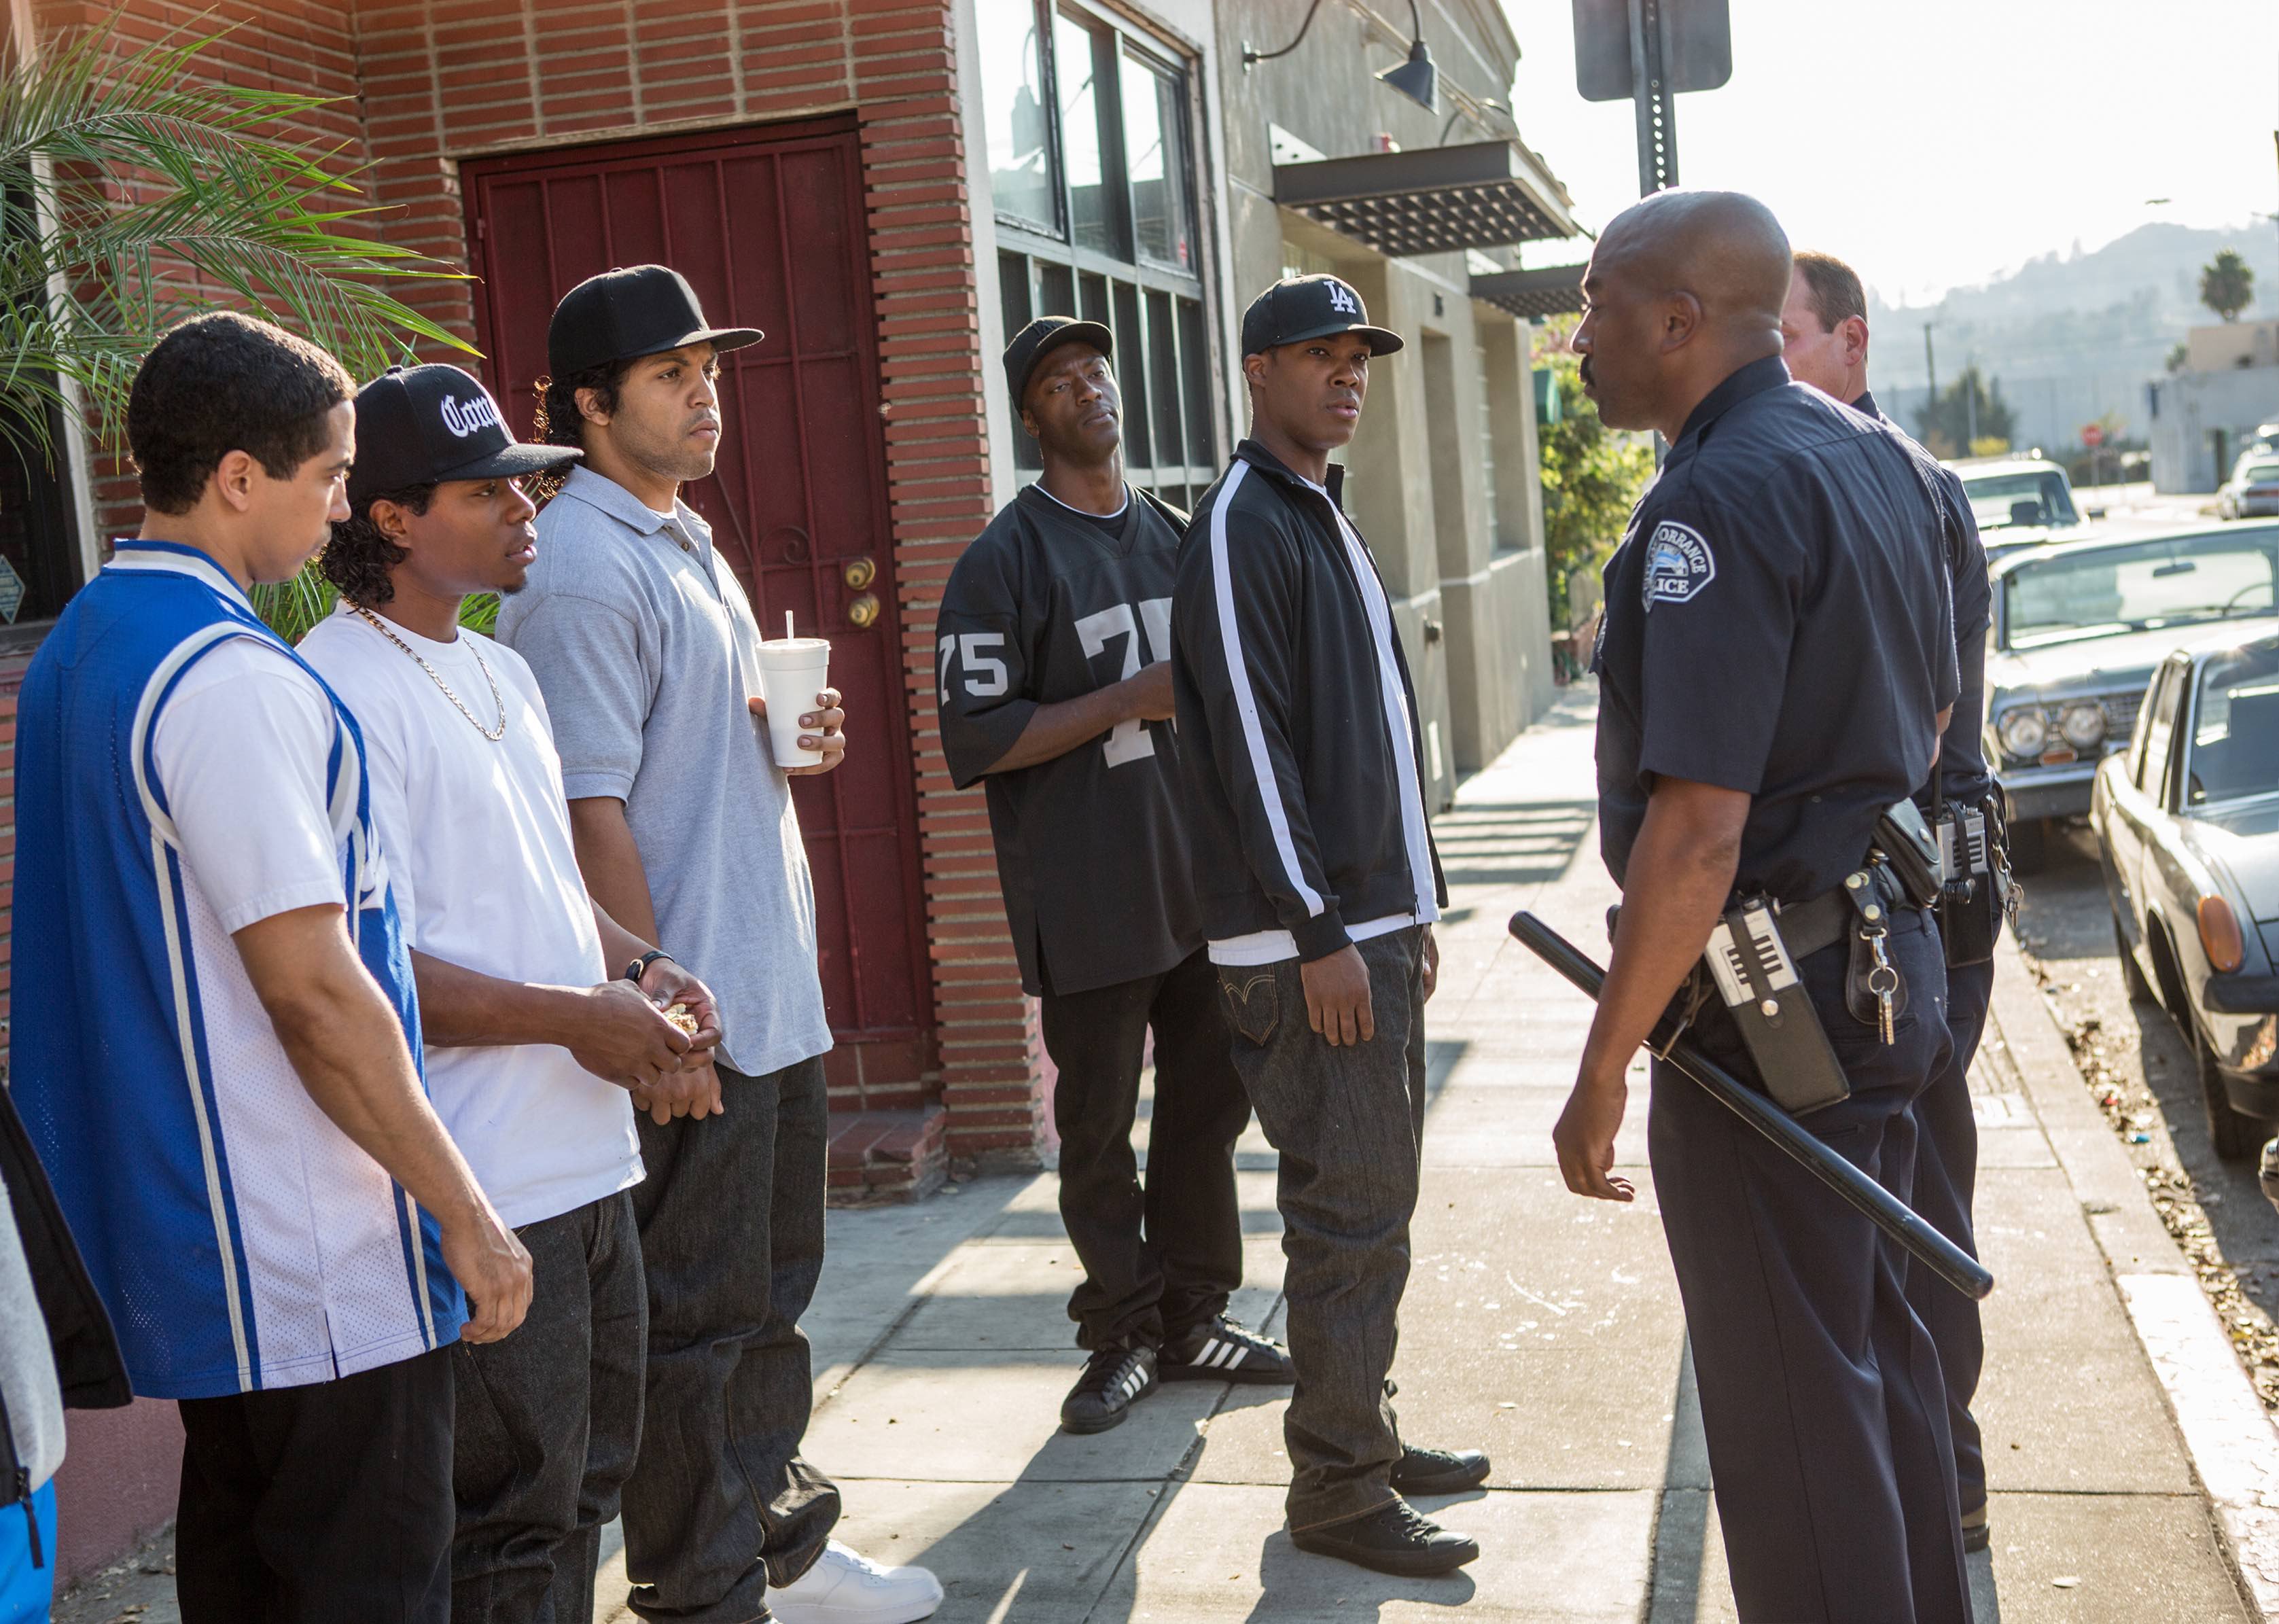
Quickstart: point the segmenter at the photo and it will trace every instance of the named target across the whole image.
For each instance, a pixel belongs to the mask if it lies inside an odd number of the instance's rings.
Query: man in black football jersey
[[[1059,1071],[1055,1093],[1063,1222],[1086,1273],[1067,1310],[1090,1357],[1061,1414],[1070,1432],[1105,1431],[1163,1379],[1285,1383],[1293,1378],[1285,1351],[1226,1316],[1243,1260],[1232,1150],[1250,1116],[1202,934],[1181,809],[1170,666],[1170,603],[1184,515],[1125,484],[1110,330],[1098,324],[1048,315],[1023,328],[1004,353],[1010,395],[1042,454],[1043,475],[1003,508],[955,566],[939,617],[936,671],[944,755],[960,788],[985,780],[1002,890],[1025,991],[1040,998],[1045,1044]],[[1144,1190],[1130,1142],[1149,1028],[1157,1069]]]

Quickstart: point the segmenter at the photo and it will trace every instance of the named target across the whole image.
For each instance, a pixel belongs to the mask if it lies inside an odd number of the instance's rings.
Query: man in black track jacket
[[[1402,348],[1396,334],[1370,326],[1359,294],[1338,278],[1316,275],[1279,281],[1250,305],[1241,332],[1254,431],[1200,507],[1180,550],[1173,615],[1178,724],[1193,794],[1191,820],[1203,927],[1234,1028],[1234,1061],[1280,1164],[1289,1344],[1300,1381],[1286,1418],[1289,1527],[1299,1547],[1400,1575],[1445,1573],[1477,1556],[1477,1545],[1411,1511],[1403,1496],[1453,1492],[1485,1480],[1486,1457],[1402,1446],[1388,1398],[1398,1310],[1409,1268],[1408,1227],[1417,1197],[1425,1078],[1423,1009],[1438,969],[1431,927],[1446,899],[1423,805],[1416,700],[1386,594],[1366,544],[1337,504],[1342,471],[1327,460],[1357,429],[1371,359]]]
[[[1001,885],[1025,990],[1040,998],[1044,1041],[1059,1070],[1055,1092],[1063,1221],[1086,1274],[1068,1305],[1090,1359],[1061,1412],[1070,1432],[1106,1431],[1162,1379],[1288,1383],[1287,1352],[1226,1315],[1243,1267],[1232,1151],[1250,1109],[1230,1059],[1227,1030],[1193,890],[1169,663],[1171,587],[1183,516],[1124,482],[1110,330],[1098,324],[1047,315],[1017,333],[1004,355],[1010,395],[1043,456],[1043,478],[1017,494],[958,559],[939,614],[936,673],[944,754],[958,786],[986,781]],[[1156,1075],[1144,1191],[1131,1142],[1147,1038],[1154,1029]]]

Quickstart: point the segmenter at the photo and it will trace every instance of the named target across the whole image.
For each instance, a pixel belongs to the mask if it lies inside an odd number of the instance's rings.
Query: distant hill
[[[2241,319],[2269,318],[2279,312],[2279,234],[2267,220],[2235,229],[2205,229],[2159,223],[2144,226],[2096,251],[2046,254],[1983,286],[1952,289],[1937,306],[1892,307],[1869,294],[1876,390],[1886,409],[1910,428],[1925,385],[1922,325],[1933,320],[1938,376],[1945,386],[1973,361],[2002,383],[2002,393],[2018,410],[2022,440],[2053,448],[2074,444],[2079,426],[2112,410],[2126,420],[2128,438],[2141,438],[2146,427],[2145,381],[2161,373],[2167,355],[2190,327],[2217,319],[2197,301],[2199,269],[2225,246],[2238,249],[2255,269],[2257,303]]]

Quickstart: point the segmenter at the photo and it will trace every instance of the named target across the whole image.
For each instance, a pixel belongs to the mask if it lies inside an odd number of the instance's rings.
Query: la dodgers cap
[[[585,280],[563,297],[550,319],[547,350],[552,377],[561,380],[595,367],[705,342],[724,352],[757,343],[765,335],[755,327],[714,327],[707,322],[694,288],[681,273],[664,265],[648,264],[611,270]]]
[[[1257,296],[1245,312],[1240,331],[1242,352],[1246,356],[1285,344],[1346,333],[1360,333],[1369,340],[1372,355],[1390,354],[1404,348],[1404,341],[1392,331],[1369,325],[1365,303],[1352,285],[1333,275],[1316,273],[1279,280]]]
[[[516,442],[494,400],[480,380],[457,367],[440,364],[394,368],[361,387],[355,398],[357,452],[348,483],[349,501],[356,506],[374,494],[442,482],[525,475],[560,468],[583,456],[574,448]]]
[[[1015,335],[1003,352],[1003,361],[1011,399],[1017,413],[1024,402],[1027,384],[1040,364],[1050,351],[1071,341],[1089,344],[1105,356],[1113,356],[1113,334],[1109,328],[1100,323],[1063,315],[1046,315],[1032,320]]]

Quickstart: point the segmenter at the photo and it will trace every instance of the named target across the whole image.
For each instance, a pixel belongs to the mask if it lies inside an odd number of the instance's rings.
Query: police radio
[[[2007,874],[1999,870],[1987,808],[1945,801],[1940,806],[1937,823],[1942,882],[1936,911],[1947,964],[1951,967],[1974,966],[1991,959],[2008,889]]]
[[[1753,896],[1726,912],[1714,928],[1705,956],[1715,984],[1772,1098],[1792,1114],[1802,1115],[1847,1098],[1850,1088],[1777,929],[1776,915],[1763,898]]]

